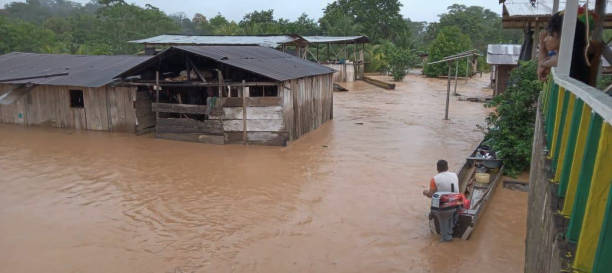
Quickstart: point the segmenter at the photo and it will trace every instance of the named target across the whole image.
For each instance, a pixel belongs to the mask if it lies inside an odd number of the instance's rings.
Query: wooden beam
[[[243,79],[243,84],[241,88],[242,102],[243,116],[242,114],[243,132],[243,144],[247,144],[247,104],[246,100],[247,94],[247,86],[246,88],[244,84],[245,82]]]
[[[445,120],[448,120],[449,102],[450,97],[451,79],[451,66],[449,61],[448,66],[448,72],[447,91],[446,99],[445,114]]]
[[[254,107],[280,106],[282,105],[282,97],[246,97],[246,102],[247,106]],[[231,97],[233,98],[224,98],[225,101],[223,105],[225,107],[242,107],[243,103],[242,98],[237,98]]]
[[[158,85],[160,86],[177,87],[215,87],[219,86],[223,87],[227,86],[234,87],[238,87],[242,86],[242,83],[236,82],[225,83],[211,82],[176,82],[160,81]],[[157,84],[153,82],[121,82],[115,85],[119,86],[123,85],[128,86],[145,86],[152,87]],[[278,85],[278,82],[246,82],[245,86],[249,87],[254,86],[274,86]]]
[[[191,114],[208,114],[208,106],[204,105],[179,104],[169,103],[152,103],[152,111],[155,112],[176,113]]]
[[[219,120],[207,120],[201,121],[185,118],[159,118],[157,125],[157,133],[196,133],[219,134],[223,134],[223,122]]]
[[[390,90],[395,89],[395,84],[386,82],[372,78],[367,76],[363,76],[363,79],[364,81],[379,87]]]
[[[455,78],[454,80],[455,80],[453,95],[456,96],[457,96],[457,88],[458,76],[459,60],[456,60]]]

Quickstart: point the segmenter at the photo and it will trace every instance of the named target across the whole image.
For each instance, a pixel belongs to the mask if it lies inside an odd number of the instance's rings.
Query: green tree
[[[245,34],[251,35],[268,34],[279,34],[281,31],[281,27],[279,23],[274,19],[273,10],[271,9],[269,10],[255,11],[246,14],[240,22],[239,25],[241,27]]]
[[[12,51],[45,53],[62,52],[62,45],[57,42],[55,35],[51,30],[45,29],[34,24],[18,20],[8,20],[4,17],[0,16],[0,44],[0,54],[8,53]]]
[[[508,30],[502,29],[502,23],[501,18],[497,13],[479,6],[467,6],[459,4],[453,4],[447,8],[447,13],[440,15],[438,26],[432,26],[431,31],[435,33],[442,28],[451,26],[455,26],[462,30],[462,32],[470,37],[474,47],[482,52],[486,52],[486,48],[488,44],[499,43],[519,43],[522,37],[521,32],[516,30]]]
[[[355,35],[362,34],[366,35],[373,41],[377,43],[383,40],[388,40],[403,46],[406,40],[405,35],[410,35],[406,23],[399,12],[402,5],[398,0],[339,0],[329,4],[325,8],[323,17],[319,20],[323,33],[331,33],[338,30],[336,26],[345,26],[349,23],[359,28],[347,35]]]
[[[179,26],[169,17],[157,8],[147,4],[144,8],[131,4],[127,4],[121,0],[99,0],[104,6],[97,10],[97,14],[98,25],[95,42],[107,45],[110,49],[112,54],[125,54],[137,52],[141,47],[141,45],[127,43],[131,40],[144,38],[162,34],[178,32]]]
[[[453,26],[451,27],[445,27],[440,30],[436,38],[432,43],[429,49],[429,61],[435,61],[440,60],[447,56],[454,55],[472,48],[472,44],[470,39],[467,35],[463,34],[458,27]],[[441,63],[437,64],[424,66],[424,74],[430,77],[434,77],[448,74],[448,68],[446,63]],[[465,66],[461,65],[459,67],[459,74],[461,75],[465,74]]]
[[[281,23],[283,26],[283,33],[297,34],[302,35],[318,35],[321,31],[316,21],[308,16],[308,15],[304,13],[299,17],[298,17],[296,21],[292,22]]]

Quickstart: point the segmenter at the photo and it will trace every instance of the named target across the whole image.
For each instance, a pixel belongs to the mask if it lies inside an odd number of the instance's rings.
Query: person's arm
[[[550,72],[550,67],[556,66],[557,62],[557,55],[549,57],[548,55],[548,51],[545,45],[544,41],[547,35],[548,35],[547,31],[541,31],[539,37],[538,42],[539,48],[537,56],[538,58],[538,63],[537,72],[539,80],[545,81],[547,77]]]
[[[437,191],[437,189],[434,178],[433,177],[430,181],[430,183],[429,190],[425,190],[423,191],[423,195],[427,196],[427,197],[431,198],[433,194]]]

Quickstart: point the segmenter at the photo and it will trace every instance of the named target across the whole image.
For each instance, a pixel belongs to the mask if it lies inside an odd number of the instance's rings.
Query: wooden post
[[[319,50],[319,46],[320,45],[316,44],[316,59],[317,63],[320,63]]]
[[[470,65],[470,59],[468,56],[466,59],[466,82],[468,81],[468,77],[470,77],[469,69]]]
[[[448,120],[449,102],[450,93],[451,83],[451,67],[450,62],[447,62],[448,68],[448,72],[447,91],[446,101],[445,114],[445,120]]]
[[[595,26],[592,36],[592,40],[597,41],[603,41],[603,25],[605,20],[606,14],[606,4],[608,0],[597,0],[595,4],[595,12],[598,16],[594,22]],[[602,62],[597,60],[598,65],[596,66],[598,78],[601,76],[602,70]]]
[[[330,54],[330,43],[327,43],[327,60],[329,63],[331,55]]]
[[[457,91],[456,93],[457,88],[458,76],[459,60],[454,61],[456,62],[455,77],[455,82],[453,94],[455,96],[457,96]]]
[[[218,73],[218,79],[219,87],[218,85],[219,98],[222,98],[223,96],[223,87],[224,81],[223,76],[221,70],[217,69],[216,69]]]
[[[537,59],[537,45],[539,45],[539,38],[540,26],[538,21],[535,22],[533,42],[532,46],[531,59]]]
[[[156,83],[155,87],[156,93],[156,102],[159,103],[159,92],[160,88],[159,83],[159,71],[156,71]],[[159,117],[159,112],[156,112],[156,122]]]
[[[243,116],[243,142],[246,146],[247,142],[247,103],[246,98],[248,91],[247,92],[247,87],[245,87],[245,80],[243,80],[242,83],[241,90],[242,96]]]
[[[344,46],[345,60],[345,64],[346,62],[347,61],[349,57],[348,52],[347,44],[345,42]]]

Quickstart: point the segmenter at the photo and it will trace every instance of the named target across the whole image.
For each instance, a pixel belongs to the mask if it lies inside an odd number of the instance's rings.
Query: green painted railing
[[[545,122],[546,144],[553,172],[552,183],[558,183],[557,195],[563,199],[563,207],[560,213],[569,219],[566,236],[567,240],[577,244],[573,267],[576,272],[588,272],[597,273],[612,272],[612,119],[612,98],[601,91],[566,76],[559,76],[553,68],[552,80],[546,84],[541,95],[541,107]]]

